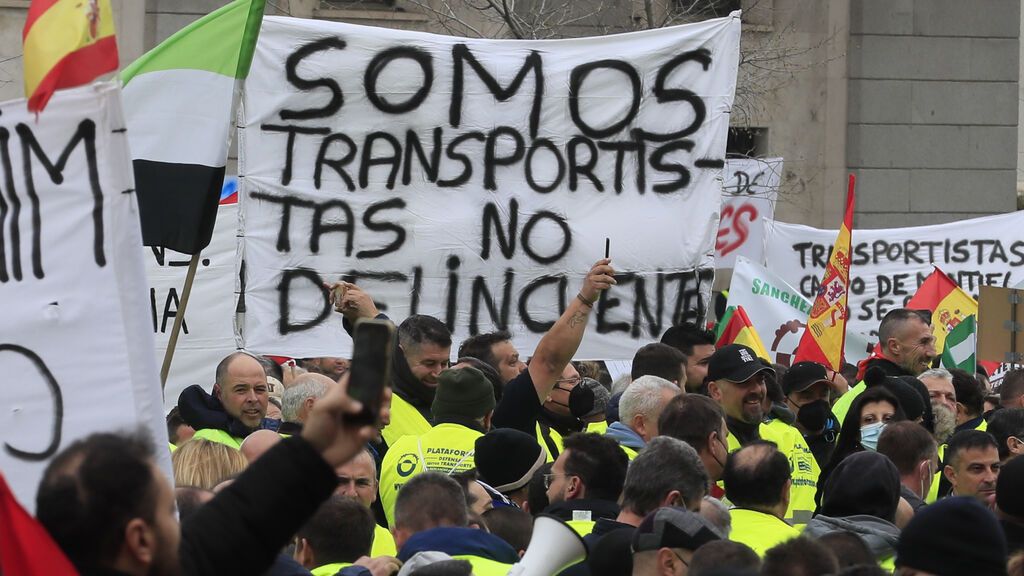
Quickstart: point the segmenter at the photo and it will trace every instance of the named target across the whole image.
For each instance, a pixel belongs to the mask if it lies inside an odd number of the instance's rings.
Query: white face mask
[[[886,425],[886,422],[878,422],[863,426],[860,429],[861,433],[861,445],[866,448],[872,451],[877,451],[877,444],[880,436]]]

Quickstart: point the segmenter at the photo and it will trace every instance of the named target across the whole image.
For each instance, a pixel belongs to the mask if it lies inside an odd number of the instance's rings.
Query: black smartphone
[[[348,388],[348,394],[363,404],[363,410],[360,414],[348,417],[347,421],[355,425],[379,424],[379,416],[384,389],[389,384],[395,333],[395,329],[392,323],[385,320],[361,319],[356,323],[353,335],[353,352],[351,360]]]

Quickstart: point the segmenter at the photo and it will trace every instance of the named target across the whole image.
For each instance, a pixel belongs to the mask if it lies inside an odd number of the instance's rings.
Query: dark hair
[[[764,556],[760,576],[789,576],[793,574],[799,574],[803,576],[821,576],[834,574],[839,571],[838,564],[836,559],[829,550],[817,542],[806,537],[801,536],[778,545],[768,550]]]
[[[470,486],[478,480],[479,476],[476,468],[471,468],[464,471],[450,474],[449,476],[457,482],[464,493],[465,503],[467,510],[471,510],[479,498],[470,491]]]
[[[673,491],[678,491],[683,501],[681,507],[692,508],[699,505],[708,488],[708,475],[696,451],[683,441],[665,436],[659,436],[651,440],[629,465],[622,491],[621,508],[633,512],[639,516],[645,516],[662,505],[666,497]]]
[[[56,455],[46,467],[36,497],[36,516],[68,558],[81,573],[111,566],[120,552],[128,522],[137,517],[151,523],[155,520],[158,489],[154,471],[152,442],[143,431],[130,434],[100,433],[78,440]]]
[[[815,501],[820,507],[825,482],[840,462],[848,456],[864,449],[860,443],[860,419],[864,405],[882,401],[889,402],[895,409],[892,422],[907,420],[897,398],[884,385],[877,385],[868,388],[853,401],[843,421],[836,445],[828,462],[823,468],[818,480]]]
[[[837,576],[891,576],[893,573],[882,568],[877,564],[866,563],[864,564],[852,565],[842,569]]]
[[[993,436],[998,446],[1000,460],[1004,460],[1010,456],[1010,452],[1006,441],[1012,436],[1024,440],[1024,408],[1000,409],[993,414],[988,424],[987,432]]]
[[[399,343],[406,353],[426,342],[445,348],[452,346],[451,334],[445,324],[433,317],[425,315],[411,315],[400,324],[397,331]]]
[[[266,356],[258,355],[253,357],[263,366],[266,376],[274,378],[281,382],[283,378],[283,371],[280,365]]]
[[[1000,402],[1004,404],[1016,399],[1024,394],[1024,369],[1015,369],[1007,372],[1003,377],[999,389]]]
[[[640,348],[635,354],[632,361],[631,376],[633,380],[646,375],[653,375],[675,383],[685,380],[685,366],[687,359],[677,348],[661,343],[650,343]]]
[[[527,505],[532,516],[536,516],[545,510],[550,504],[546,493],[545,482],[545,475],[549,474],[553,466],[553,462],[546,462],[536,470],[527,485]]]
[[[505,330],[475,335],[468,338],[461,343],[458,349],[457,356],[461,358],[467,356],[479,359],[497,370],[499,362],[492,350],[492,346],[502,342],[511,341],[512,337],[511,333]]]
[[[736,506],[761,510],[775,506],[781,501],[783,487],[792,476],[789,462],[785,454],[780,451],[774,443],[765,441],[755,441],[732,453],[727,457],[722,477],[727,498]]]
[[[609,437],[592,433],[575,433],[563,438],[563,451],[569,451],[564,467],[566,475],[579,476],[586,489],[587,498],[617,501],[622,491],[629,461],[617,442]]]
[[[893,422],[886,426],[878,440],[877,451],[891,460],[901,475],[905,475],[913,473],[922,460],[931,459],[937,454],[936,442],[923,426],[909,421]]]
[[[414,533],[441,526],[465,527],[468,522],[468,513],[464,491],[455,480],[444,474],[437,472],[423,472],[415,476],[402,486],[397,495],[394,507],[394,526],[400,526]]]
[[[490,533],[500,538],[509,544],[517,551],[527,550],[533,531],[533,519],[531,515],[519,508],[512,506],[498,506],[484,512],[482,517]]]
[[[689,564],[688,576],[700,576],[708,574],[739,572],[751,572],[756,574],[760,567],[761,561],[757,553],[747,545],[739,542],[728,540],[715,540],[702,545],[694,552]]]
[[[827,466],[829,468],[833,468],[843,459],[849,455],[862,449],[860,442],[860,419],[865,405],[877,402],[889,402],[895,409],[892,421],[902,421],[906,419],[901,406],[895,395],[883,386],[874,386],[867,389],[854,400],[849,409],[842,424],[840,434],[835,448]],[[823,483],[819,481],[819,487]]]
[[[976,430],[962,430],[950,436],[944,455],[944,464],[956,467],[956,461],[960,456],[961,452],[968,450],[992,447],[998,450],[998,445],[993,435],[987,432]]]
[[[952,375],[952,382],[955,392],[957,402],[963,405],[967,410],[970,416],[975,417],[981,414],[984,409],[984,400],[985,392],[981,384],[972,374],[960,369],[953,368],[948,370]]]
[[[174,406],[166,416],[166,425],[168,434],[169,442],[176,445],[179,440],[177,436],[177,428],[185,423],[184,419],[181,415],[178,407]]]
[[[203,505],[205,501],[213,497],[214,493],[210,490],[198,487],[190,486],[181,486],[175,488],[175,496],[178,512],[179,522],[183,523],[190,517]]]
[[[818,543],[831,551],[838,561],[840,569],[863,564],[874,564],[876,560],[866,542],[857,534],[842,530],[839,530],[822,535],[817,539]]]
[[[715,345],[716,341],[714,333],[709,330],[699,328],[696,324],[688,322],[669,327],[661,337],[661,343],[666,344],[675,348],[682,352],[687,357],[692,356],[694,347],[700,345]]]
[[[659,434],[679,439],[687,443],[698,451],[709,450],[708,437],[711,432],[721,432],[724,413],[720,405],[706,396],[695,394],[684,394],[672,398],[662,411],[658,421],[658,428]],[[722,443],[727,440],[722,438]]]
[[[373,514],[357,499],[338,495],[334,495],[320,505],[316,512],[297,532],[297,536],[308,541],[318,565],[323,565],[343,562],[350,563],[370,554],[375,528]]]
[[[505,382],[503,382],[499,373],[495,367],[478,358],[470,356],[460,356],[452,366],[465,363],[479,370],[485,376],[492,386],[496,401],[500,401],[502,397]]]
[[[931,321],[930,315],[926,316],[919,311],[905,308],[898,308],[890,311],[883,317],[880,323],[878,333],[879,341],[883,346],[889,338],[895,337],[895,334],[904,323],[913,320],[918,320],[930,325]]]

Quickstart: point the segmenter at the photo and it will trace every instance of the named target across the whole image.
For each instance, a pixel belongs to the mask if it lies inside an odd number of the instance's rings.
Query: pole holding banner
[[[177,342],[183,323],[191,290],[200,259],[200,252],[196,252],[191,258],[182,293],[172,330],[165,353],[160,375],[162,392],[165,388],[170,368]]]

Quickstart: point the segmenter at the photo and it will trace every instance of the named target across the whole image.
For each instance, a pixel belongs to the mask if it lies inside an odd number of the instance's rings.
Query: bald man
[[[240,451],[250,465],[282,439],[279,434],[271,430],[257,430],[245,438],[241,444]]]
[[[235,352],[224,358],[217,366],[213,395],[219,399],[226,413],[250,430],[258,429],[266,415],[269,398],[266,374],[262,365],[250,354],[243,352]],[[204,428],[196,431],[193,437],[221,443],[240,450],[243,437],[235,436],[225,430],[216,428]]]

